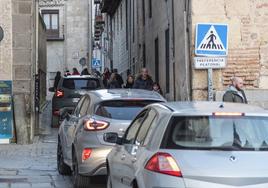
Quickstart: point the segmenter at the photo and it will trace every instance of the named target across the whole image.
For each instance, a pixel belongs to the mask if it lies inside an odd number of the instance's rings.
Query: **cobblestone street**
[[[30,187],[37,188],[43,188],[58,187],[67,188],[72,187],[71,177],[59,175],[57,168],[56,160],[57,138],[57,129],[50,129],[50,105],[48,105],[46,109],[41,116],[40,123],[41,121],[41,134],[34,139],[34,143],[30,145],[18,145],[14,144],[8,145],[0,145],[0,188],[26,188]],[[91,188],[105,188],[104,184],[100,185],[92,185]]]

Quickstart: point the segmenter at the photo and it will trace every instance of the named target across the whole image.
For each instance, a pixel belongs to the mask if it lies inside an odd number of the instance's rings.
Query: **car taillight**
[[[89,120],[85,120],[84,123],[84,129],[88,131],[98,131],[106,129],[109,125],[109,123],[108,122],[91,119],[87,119]]]
[[[55,92],[56,97],[60,98],[64,96],[64,91],[60,89]]]
[[[87,148],[85,148],[82,153],[82,160],[83,162],[89,158],[91,154],[92,150],[93,149]]]
[[[161,153],[159,152],[152,156],[150,160],[147,163],[145,167],[147,170],[155,172],[164,174],[178,177],[182,177],[182,174],[176,162],[172,156],[170,154],[166,153]]]

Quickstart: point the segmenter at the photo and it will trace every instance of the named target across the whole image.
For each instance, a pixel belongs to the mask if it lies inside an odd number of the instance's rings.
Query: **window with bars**
[[[49,39],[55,39],[59,38],[59,11],[57,10],[42,10],[42,15],[44,22],[46,26],[47,31],[46,31],[48,40]]]

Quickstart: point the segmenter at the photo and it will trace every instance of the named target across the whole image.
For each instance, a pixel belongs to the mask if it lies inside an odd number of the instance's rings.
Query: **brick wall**
[[[245,83],[245,89],[258,89],[258,93],[264,89],[268,89],[268,57],[267,53],[268,49],[268,25],[267,21],[268,17],[268,5],[265,1],[253,0],[241,0],[237,1],[227,0],[224,1],[220,0],[193,0],[192,3],[192,53],[194,49],[195,31],[196,23],[204,22],[219,23],[227,23],[229,26],[229,51],[227,64],[228,64],[226,68],[219,71],[214,71],[214,81],[215,91],[224,90],[230,82],[230,78],[233,76],[237,76],[243,78]],[[207,93],[207,84],[206,71],[193,70],[193,81],[192,79],[193,86],[192,90],[193,94],[193,99],[203,100],[206,99]]]

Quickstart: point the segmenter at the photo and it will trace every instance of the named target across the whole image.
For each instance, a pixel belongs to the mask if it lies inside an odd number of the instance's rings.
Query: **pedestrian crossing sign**
[[[226,24],[210,24],[198,23],[196,29],[196,33],[195,50],[195,54],[201,56],[227,56],[228,52],[228,25]]]

